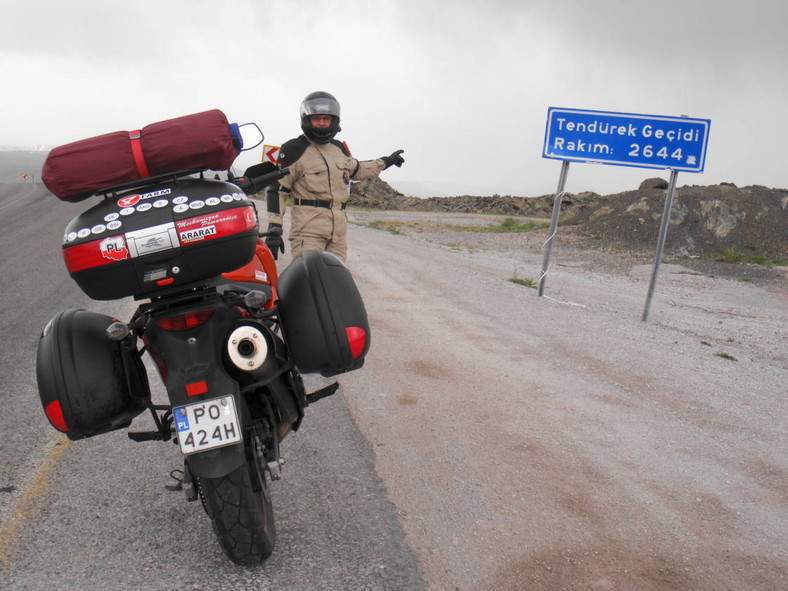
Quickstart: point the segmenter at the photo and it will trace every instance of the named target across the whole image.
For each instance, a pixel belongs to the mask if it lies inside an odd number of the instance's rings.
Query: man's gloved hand
[[[394,152],[389,156],[385,156],[381,158],[385,165],[384,170],[388,168],[393,165],[400,167],[404,162],[404,158],[400,155],[405,151],[401,149]]]
[[[279,250],[283,253],[285,251],[283,238],[282,236],[283,232],[282,225],[270,223],[265,237],[264,242],[271,252],[275,260],[277,259]]]

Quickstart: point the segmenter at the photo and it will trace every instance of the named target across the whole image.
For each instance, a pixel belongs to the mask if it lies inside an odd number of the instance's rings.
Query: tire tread
[[[238,564],[249,566],[256,566],[269,557],[273,550],[275,541],[275,530],[271,505],[263,491],[254,491],[249,467],[245,465],[222,477],[218,478],[200,478],[200,494],[216,535],[223,550],[232,561]]]

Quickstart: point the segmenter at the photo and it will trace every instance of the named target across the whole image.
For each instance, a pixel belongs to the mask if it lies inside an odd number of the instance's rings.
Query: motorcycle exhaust
[[[229,359],[236,368],[248,372],[256,371],[261,368],[268,356],[268,346],[263,332],[254,326],[243,325],[236,328],[229,336],[226,345]]]

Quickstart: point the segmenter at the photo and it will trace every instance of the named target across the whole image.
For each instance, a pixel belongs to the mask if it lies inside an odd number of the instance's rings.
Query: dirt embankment
[[[676,256],[714,258],[725,250],[739,252],[745,260],[761,257],[768,261],[788,260],[788,189],[773,189],[761,186],[739,188],[731,183],[712,186],[683,186],[676,190],[665,248],[666,255]],[[586,237],[606,248],[619,247],[634,250],[651,250],[656,243],[666,196],[666,181],[659,179],[648,179],[636,190],[604,196],[589,192],[565,195],[562,201],[561,215],[564,220],[577,227],[572,232]],[[380,179],[354,184],[350,205],[372,209],[495,214],[530,217],[549,217],[553,208],[554,195],[533,197],[501,196],[470,196],[419,198],[404,196]]]

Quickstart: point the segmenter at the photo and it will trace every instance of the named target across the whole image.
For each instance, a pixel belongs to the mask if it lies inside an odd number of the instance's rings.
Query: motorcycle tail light
[[[174,316],[158,319],[155,324],[163,330],[172,331],[186,331],[197,327],[208,321],[211,317],[214,311],[213,309],[204,309],[190,312]]]
[[[364,329],[360,327],[351,326],[345,328],[352,356],[355,360],[363,353],[366,342],[366,333]]]
[[[208,393],[208,388],[206,380],[201,380],[201,381],[185,384],[186,394],[190,397]]]

